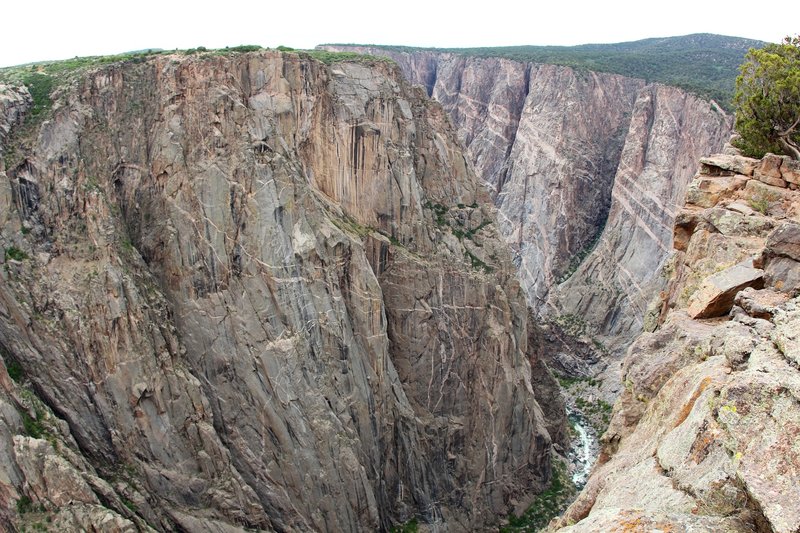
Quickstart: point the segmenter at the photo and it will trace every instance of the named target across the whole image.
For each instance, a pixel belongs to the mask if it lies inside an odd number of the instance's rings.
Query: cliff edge
[[[651,316],[651,332],[643,333],[630,347],[623,366],[624,391],[615,406],[601,456],[584,490],[563,516],[549,527],[562,532],[629,531],[724,531],[793,533],[800,529],[800,483],[800,450],[797,445],[800,434],[800,219],[800,165],[788,158],[769,155],[761,160],[748,159],[731,151],[701,160],[701,168],[689,187],[685,207],[677,214],[669,288],[661,293],[661,306]]]

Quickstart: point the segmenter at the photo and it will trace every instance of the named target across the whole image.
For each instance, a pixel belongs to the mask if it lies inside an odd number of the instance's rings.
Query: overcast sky
[[[318,44],[335,42],[450,47],[518,45],[522,44],[557,45],[617,42],[694,33],[714,33],[777,42],[787,35],[800,33],[800,0],[778,0],[769,4],[747,3],[752,10],[762,5],[771,12],[758,14],[736,9],[732,0],[674,0],[658,2],[619,0],[528,0],[495,0],[469,1],[405,0],[390,2],[359,0],[304,1],[300,0],[261,1],[227,0],[180,2],[165,0],[135,0],[131,2],[80,0],[38,1],[10,0],[0,7],[0,66],[79,56],[112,54],[148,48],[182,49],[200,46],[211,48],[249,44],[311,48]]]

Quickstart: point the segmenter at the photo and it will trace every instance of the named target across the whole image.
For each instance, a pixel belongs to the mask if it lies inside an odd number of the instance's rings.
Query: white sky
[[[83,0],[9,0],[0,7],[0,66],[89,55],[106,55],[147,48],[182,49],[200,46],[211,48],[249,44],[311,48],[320,43],[333,42],[449,47],[518,45],[522,44],[555,45],[613,42],[696,33],[713,33],[778,42],[786,35],[800,33],[800,0],[778,0],[763,8],[770,12],[757,14],[736,7],[734,0],[663,0],[657,3],[627,0],[515,0],[448,1],[426,0],[405,0],[390,3],[362,0],[290,0],[270,1],[221,0],[207,1],[134,0],[130,2]],[[758,9],[759,3],[747,3],[748,9]]]

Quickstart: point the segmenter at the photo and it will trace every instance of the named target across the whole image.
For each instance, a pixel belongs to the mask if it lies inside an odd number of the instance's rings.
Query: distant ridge
[[[588,44],[573,46],[518,46],[471,48],[434,48],[376,45],[370,47],[403,52],[430,51],[485,57],[501,57],[521,61],[561,65],[602,72],[609,72],[683,88],[704,97],[715,100],[726,109],[730,110],[738,68],[749,48],[761,48],[766,42],[743,38],[702,33],[675,37],[651,38],[629,42],[606,44]],[[339,45],[330,46],[360,46],[362,45]]]

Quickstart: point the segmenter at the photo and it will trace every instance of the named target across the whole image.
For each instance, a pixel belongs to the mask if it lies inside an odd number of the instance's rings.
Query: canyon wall
[[[800,530],[800,484],[800,450],[797,445],[800,432],[800,226],[800,163],[771,155],[759,161],[729,154],[702,159],[701,171],[689,187],[686,206],[679,211],[674,229],[674,252],[668,289],[662,293],[654,330],[643,334],[632,344],[623,364],[624,391],[614,407],[611,425],[603,437],[603,451],[585,488],[563,517],[550,524],[550,529],[568,533],[603,531],[794,532]]]
[[[533,389],[555,390],[555,382],[541,364],[533,376],[528,355],[525,300],[486,192],[469,167],[441,106],[407,84],[393,64],[381,62],[323,64],[303,54],[264,52],[252,54],[163,55],[103,67],[58,88],[53,109],[20,125],[21,113],[31,102],[26,90],[0,87],[3,165],[0,169],[0,242],[4,249],[0,274],[0,497],[4,524],[20,526],[45,518],[66,529],[234,530],[239,529],[346,531],[384,529],[413,517],[460,531],[488,527],[548,482],[552,447],[548,427],[563,440],[563,410]]]
[[[641,329],[648,302],[667,282],[659,273],[671,247],[671,230],[675,216],[700,156],[719,150],[730,135],[731,119],[719,107],[680,90],[626,77],[562,67],[424,51],[400,52],[380,48],[325,46],[329,49],[356,51],[394,59],[411,82],[422,85],[446,109],[477,173],[488,183],[500,213],[501,231],[512,249],[530,305],[540,314],[580,316],[611,345],[623,346]]]

